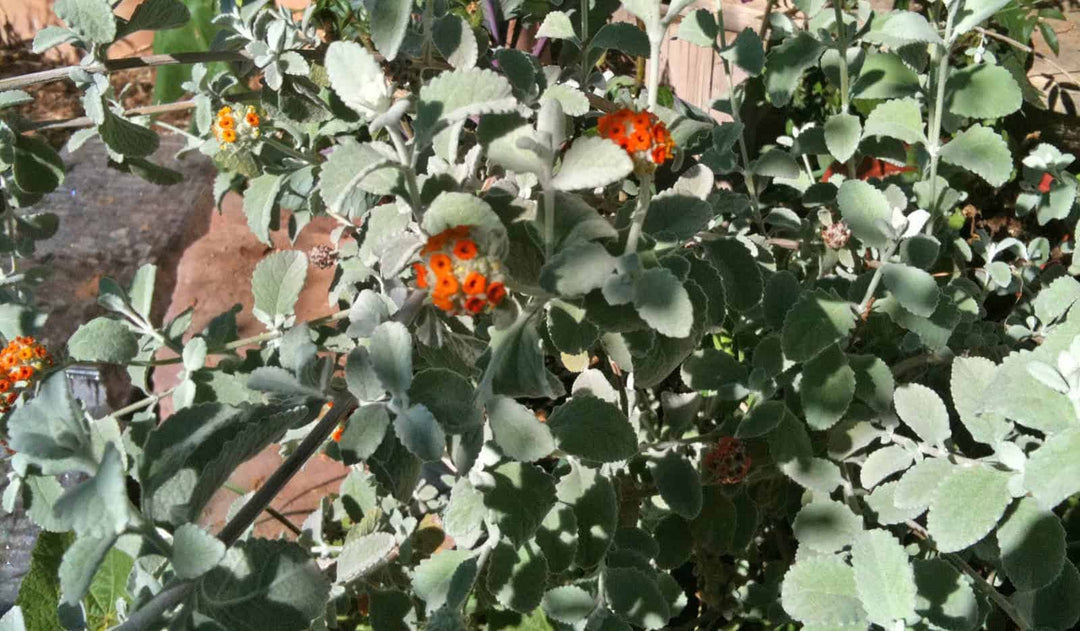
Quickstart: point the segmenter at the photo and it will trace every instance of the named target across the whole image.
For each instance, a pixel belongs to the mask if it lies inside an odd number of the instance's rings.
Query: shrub
[[[316,215],[338,220],[331,246],[270,252],[253,272],[254,313],[266,332],[238,340],[234,310],[194,331],[189,310],[167,322],[151,321],[155,268],[142,267],[129,287],[103,279],[98,300],[110,313],[82,325],[62,351],[35,344],[33,243],[55,233],[56,217],[33,207],[64,178],[63,162],[17,115],[0,120],[5,266],[3,280],[3,428],[14,464],[3,506],[23,505],[43,532],[9,628],[229,629],[694,628],[803,624],[808,628],[971,629],[988,624],[1067,629],[1080,619],[1080,576],[1070,553],[1080,481],[1080,317],[1070,310],[1080,296],[1067,229],[1078,219],[1074,157],[1044,142],[1005,136],[1005,118],[1040,105],[1012,51],[981,29],[1006,0],[954,0],[920,13],[797,1],[800,17],[771,13],[768,42],[748,28],[728,42],[722,12],[637,0],[622,3],[638,24],[609,20],[619,5],[606,0],[555,9],[542,3],[322,2],[300,15],[255,1],[219,14],[214,48],[142,63],[195,65],[179,108],[193,110],[186,149],[214,157],[217,197],[240,190],[249,227],[269,247],[271,230],[286,225],[292,239]],[[132,31],[181,28],[190,16],[180,0],[147,0],[125,21],[103,0],[61,0],[55,7],[65,26],[41,30],[35,49],[71,42],[87,53],[80,67],[0,81],[0,108],[30,100],[19,88],[50,78],[74,81],[90,124],[70,138],[70,149],[98,135],[117,169],[167,185],[179,176],[150,160],[159,142],[146,111],[125,111],[109,81],[108,44]],[[288,539],[258,539],[250,527],[291,476],[317,451],[351,466],[343,484]],[[661,91],[658,62],[666,33],[715,53],[729,80],[736,70],[749,78],[712,106],[728,123]],[[146,398],[102,418],[88,418],[62,373],[74,362],[124,365]],[[239,498],[223,531],[210,534],[196,520],[236,467],[273,443],[288,457],[257,491]],[[311,264],[335,268],[329,317],[299,323],[293,310]],[[971,214],[1021,216],[1032,233],[998,239]],[[535,55],[506,44],[501,20],[512,16],[519,31],[538,25]],[[150,369],[180,363],[183,381],[165,392],[149,388]],[[53,476],[71,472],[83,480],[65,490]],[[168,397],[175,413],[159,419],[158,404]]]

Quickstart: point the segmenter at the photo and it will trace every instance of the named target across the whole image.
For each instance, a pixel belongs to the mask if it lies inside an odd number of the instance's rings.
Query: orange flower
[[[483,293],[487,284],[486,279],[483,275],[477,272],[471,272],[466,278],[463,285],[464,292],[467,294],[472,295]]]
[[[16,392],[11,392],[6,395],[6,403],[9,405],[13,405],[17,401],[18,395]]]
[[[28,361],[34,358],[34,350],[31,346],[27,346],[20,349],[19,354],[19,359],[23,361]]]
[[[226,115],[219,118],[217,123],[219,128],[224,130],[233,128],[235,124],[235,119],[231,116]]]
[[[37,358],[45,358],[47,355],[47,351],[45,347],[41,346],[36,346],[35,353]]]
[[[28,381],[33,378],[35,371],[33,367],[27,365],[19,366],[19,379],[24,381]]]
[[[503,283],[496,282],[489,285],[487,289],[487,299],[495,306],[499,305],[505,297],[507,292]]]
[[[456,242],[453,252],[456,257],[463,260],[469,260],[475,258],[478,252],[475,242],[469,239],[461,239]]]
[[[226,143],[234,143],[237,138],[235,131],[231,129],[223,129],[221,132],[221,140]]]
[[[438,253],[431,257],[429,263],[431,268],[437,276],[441,277],[451,273],[453,265],[452,260],[446,254]]]
[[[434,291],[434,295],[438,297],[450,297],[457,293],[459,289],[459,284],[456,278],[452,275],[443,275],[438,278]]]
[[[225,106],[220,109],[218,113],[218,117],[224,117],[230,115],[232,111],[231,107]]]
[[[343,435],[344,425],[338,425],[332,434],[331,439],[335,442],[340,442]]]
[[[245,116],[245,120],[248,125],[255,127],[259,126],[260,122],[260,118],[253,110],[249,110]]]
[[[12,386],[11,382],[6,379],[0,379],[0,393],[5,393],[10,390]]]
[[[612,140],[630,154],[639,168],[651,169],[673,157],[674,143],[664,123],[650,112],[636,112],[630,109],[625,108],[602,117],[598,122],[597,129],[600,136]]]
[[[433,304],[438,308],[444,311],[449,313],[454,311],[454,306],[453,302],[446,297],[442,296],[434,296],[432,300]]]
[[[428,288],[427,273],[427,268],[421,263],[414,263],[412,266],[416,276],[416,284],[418,288],[423,289]]]
[[[465,303],[465,309],[473,314],[478,314],[483,311],[485,304],[485,300],[479,297],[473,296],[467,299]]]

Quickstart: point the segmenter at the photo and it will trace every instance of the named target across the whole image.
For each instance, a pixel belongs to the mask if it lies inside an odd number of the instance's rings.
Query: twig
[[[1064,75],[1074,84],[1080,88],[1080,82],[1068,71],[1057,63],[1050,57],[1036,50],[1032,47],[1025,45],[1018,41],[1002,34],[980,27],[976,27],[976,31],[983,35],[993,38],[1008,44],[1014,47],[1034,55],[1047,63]]]
[[[298,527],[279,511],[271,506],[267,506],[264,511],[297,536],[302,535],[302,530]],[[246,495],[246,492],[241,489],[230,484],[224,484],[223,488],[241,496]]]
[[[110,72],[136,68],[191,64],[210,62],[246,61],[250,59],[247,53],[239,51],[208,51],[206,52],[186,52],[122,58],[86,66],[76,65],[62,67],[0,80],[0,91],[15,90],[39,84],[70,79],[72,71],[81,70],[91,73],[100,72]]]

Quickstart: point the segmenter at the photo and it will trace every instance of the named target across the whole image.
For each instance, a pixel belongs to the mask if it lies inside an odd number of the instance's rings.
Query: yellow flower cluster
[[[15,337],[0,353],[0,413],[8,412],[17,399],[21,391],[29,389],[45,368],[52,366],[53,360],[45,348],[31,337]]]
[[[248,106],[242,117],[238,117],[239,112],[235,112],[231,107],[225,106],[219,110],[212,130],[215,138],[221,142],[223,148],[234,143],[257,139],[260,134],[260,118],[253,106]]]
[[[420,253],[422,261],[413,265],[418,289],[429,289],[431,304],[451,315],[466,313],[474,315],[491,310],[500,304],[507,294],[500,261],[482,252],[476,241],[471,236],[471,226],[456,226],[431,237]]]

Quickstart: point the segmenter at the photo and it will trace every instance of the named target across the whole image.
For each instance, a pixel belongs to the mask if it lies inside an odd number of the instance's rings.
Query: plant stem
[[[651,199],[652,193],[653,174],[649,173],[642,176],[639,185],[639,191],[637,205],[632,216],[630,229],[625,247],[624,254],[628,254],[636,252],[639,239]]]
[[[864,313],[877,288],[881,281],[883,272],[885,265],[897,250],[900,242],[892,242],[882,255],[881,260],[882,264],[875,271],[868,286],[863,298],[858,307],[858,314]]]
[[[729,93],[729,101],[733,122],[741,128],[738,137],[738,144],[743,167],[744,181],[750,198],[754,221],[757,225],[760,232],[764,237],[766,230],[760,210],[760,205],[753,176],[751,172],[748,148],[745,138],[745,131],[741,120],[740,105],[732,72],[731,64],[727,58],[721,57],[724,73],[728,81]],[[716,7],[716,13],[720,42],[720,49],[726,48],[726,35],[723,10],[721,2],[717,0]]]
[[[582,87],[587,93],[589,75],[591,71],[588,61],[589,56],[587,44],[589,40],[589,6],[590,0],[581,0],[581,51],[582,57],[581,61],[582,67]]]
[[[298,536],[302,535],[302,530],[290,521],[286,516],[276,509],[269,505],[265,508],[265,512],[284,526],[293,533]],[[246,491],[230,484],[226,483],[222,487],[240,496],[246,495]]]
[[[938,61],[938,68],[935,75],[936,95],[930,113],[930,123],[927,149],[930,155],[930,195],[929,210],[930,216],[924,228],[924,232],[928,235],[932,234],[938,216],[937,181],[937,176],[941,145],[940,141],[946,82],[948,77],[949,57],[954,19],[959,3],[953,3],[948,10],[944,35],[944,46],[933,48],[933,61]]]
[[[413,164],[413,157],[405,143],[401,130],[395,125],[391,125],[386,128],[397,153],[405,177],[407,190],[409,195],[409,201],[414,220],[420,223],[422,216],[422,205],[420,193]]]
[[[554,222],[555,214],[555,191],[550,185],[550,178],[546,178],[549,183],[544,185],[542,191],[544,206],[544,232],[545,260],[550,260],[552,256],[553,252],[555,236]]]
[[[19,89],[43,83],[69,79],[72,72],[76,70],[82,70],[90,73],[107,72],[136,68],[216,62],[236,62],[249,60],[250,56],[242,51],[208,51],[204,52],[186,52],[114,59],[85,66],[75,65],[62,67],[0,80],[0,91]]]
[[[647,83],[648,97],[648,110],[655,113],[658,103],[658,92],[660,57],[663,33],[663,27],[656,25],[651,25],[649,31],[648,36],[650,44],[650,54]]]
[[[121,417],[141,410],[154,405],[162,399],[171,395],[176,388],[175,386],[162,392],[154,394],[148,397],[112,412],[102,418],[115,417]]]
[[[841,113],[848,114],[850,105],[850,82],[849,69],[846,56],[848,48],[846,26],[843,19],[844,15],[841,4],[842,0],[833,0],[833,5],[837,30],[837,41],[839,56],[841,107]],[[855,179],[857,175],[855,160],[850,157],[847,163],[848,179]]]

